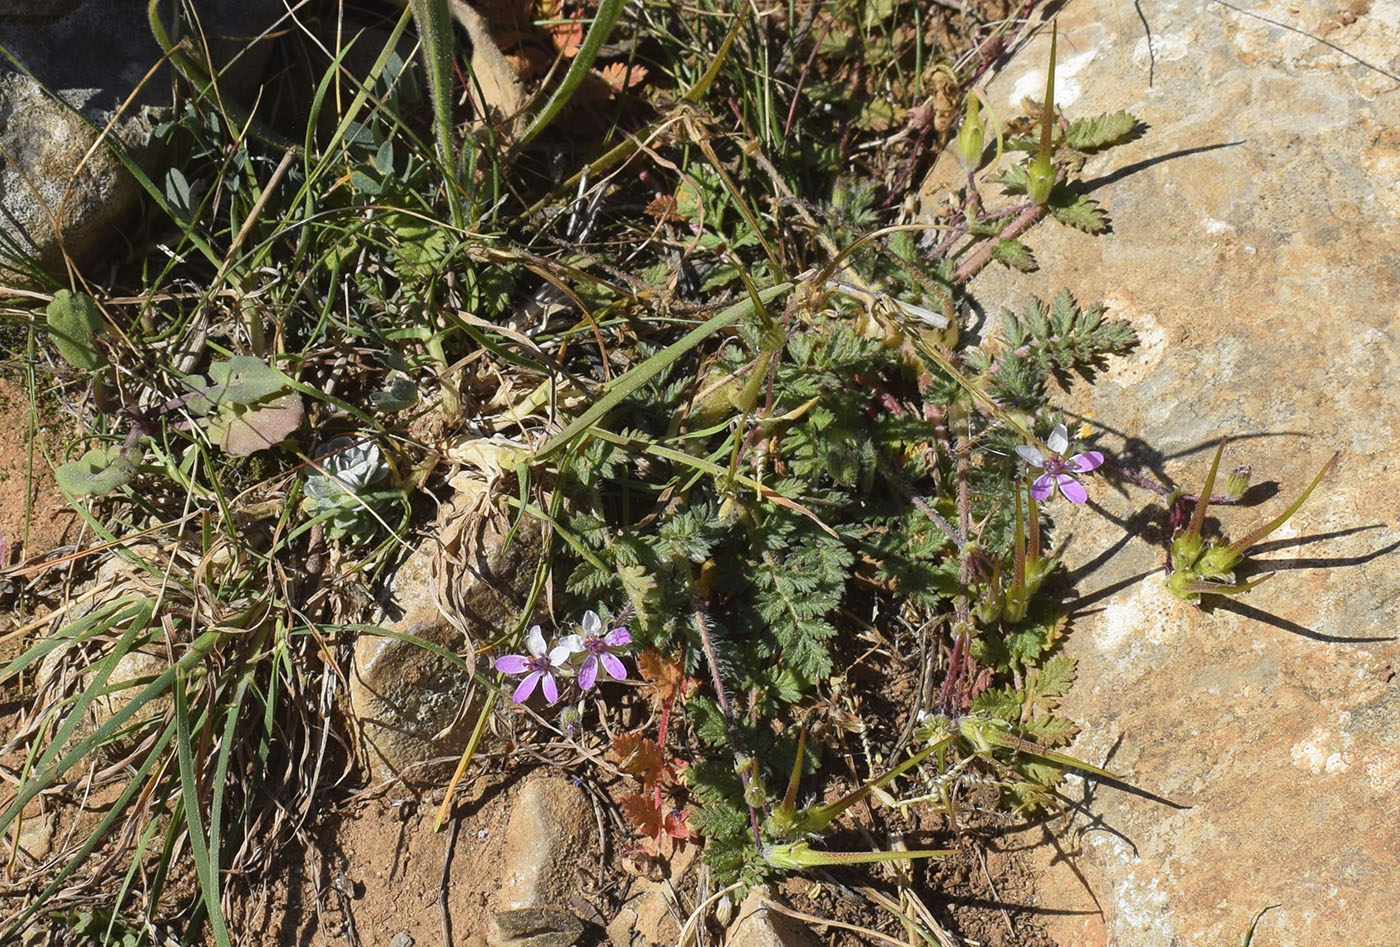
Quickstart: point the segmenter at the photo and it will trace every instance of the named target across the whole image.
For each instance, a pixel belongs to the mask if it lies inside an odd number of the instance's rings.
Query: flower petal
[[[548,703],[553,704],[558,700],[559,695],[557,685],[554,676],[547,672],[542,672],[542,691]]]
[[[603,639],[606,644],[611,647],[619,647],[633,643],[632,638],[626,627],[618,627],[608,632]]]
[[[494,669],[499,672],[512,675],[525,673],[531,666],[530,659],[522,655],[506,655],[497,659],[493,665]]]
[[[591,690],[596,681],[598,665],[597,655],[590,654],[579,668],[577,680],[580,687],[585,692]]]
[[[585,611],[581,624],[583,632],[586,637],[597,637],[600,633],[602,629],[602,624],[598,615],[592,610]]]
[[[1034,481],[1031,487],[1030,492],[1031,497],[1038,501],[1043,501],[1049,498],[1054,492],[1054,479],[1048,474],[1043,474]]]
[[[1081,504],[1087,501],[1088,495],[1084,486],[1068,474],[1060,474],[1058,478],[1059,488],[1066,499],[1075,504]]]
[[[1069,440],[1066,426],[1062,423],[1058,423],[1053,429],[1047,440],[1046,444],[1053,453],[1058,454],[1062,454],[1069,448]]]
[[[542,672],[536,671],[527,675],[520,683],[512,695],[512,700],[516,703],[524,703],[532,694],[541,676],[547,676]]]
[[[573,654],[577,652],[561,645],[555,647],[549,652],[548,659],[549,664],[554,667],[560,667],[568,663]]]
[[[1044,467],[1044,457],[1038,449],[1030,445],[1016,445],[1015,450],[1022,461],[1032,467],[1039,468]]]
[[[1101,452],[1093,451],[1087,451],[1076,455],[1068,462],[1081,473],[1092,471],[1102,465],[1105,459]]]
[[[553,661],[553,656],[557,650],[564,649],[571,653],[577,653],[586,650],[586,645],[583,637],[576,634],[572,634],[561,637],[556,641],[556,647],[551,653],[551,663],[559,663]]]
[[[625,665],[615,656],[609,653],[605,652],[599,656],[603,666],[611,677],[616,680],[624,680],[627,676],[627,671]]]
[[[547,649],[540,625],[535,625],[528,631],[525,641],[526,647],[530,654],[537,657],[545,654]]]

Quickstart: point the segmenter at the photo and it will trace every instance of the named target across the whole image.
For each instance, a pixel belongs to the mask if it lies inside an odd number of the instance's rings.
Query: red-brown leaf
[[[629,794],[619,799],[619,806],[630,823],[636,827],[649,838],[658,838],[662,833],[662,815],[653,800],[642,794]]]

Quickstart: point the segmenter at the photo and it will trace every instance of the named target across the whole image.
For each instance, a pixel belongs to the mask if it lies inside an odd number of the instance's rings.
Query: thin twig
[[[451,821],[445,842],[438,899],[440,913],[443,947],[453,947],[451,918],[448,900],[448,889],[451,861],[461,821],[454,817]]]
[[[916,494],[906,481],[902,478],[880,451],[876,449],[874,456],[881,471],[919,511],[923,513],[961,549],[966,545],[965,536],[924,500]]]

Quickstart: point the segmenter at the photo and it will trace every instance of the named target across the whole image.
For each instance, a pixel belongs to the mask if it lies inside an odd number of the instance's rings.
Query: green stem
[[[1330,457],[1304,492],[1282,513],[1267,524],[1252,532],[1242,539],[1231,544],[1229,548],[1231,552],[1239,555],[1262,540],[1286,522],[1300,508],[1338,459],[1339,451]],[[1208,486],[1206,496],[1210,492]]]
[[[421,39],[433,112],[433,127],[439,162],[446,179],[445,188],[454,226],[461,230],[465,225],[456,173],[457,163],[453,144],[452,61],[453,50],[452,23],[447,0],[408,0]]]
[[[585,78],[616,23],[625,5],[625,0],[602,0],[593,21],[578,52],[563,79],[542,110],[531,123],[512,148],[511,158],[547,128],[559,115]]]

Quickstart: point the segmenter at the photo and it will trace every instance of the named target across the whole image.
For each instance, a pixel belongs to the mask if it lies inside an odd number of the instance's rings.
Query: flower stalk
[[[1057,24],[1052,24],[1052,41],[1042,116],[1041,140],[1038,153],[1027,166],[1027,194],[1036,205],[1043,207],[1048,201],[1055,185],[1057,174],[1052,158],[1052,136],[1055,119],[1054,100],[1054,80],[1057,45]]]

